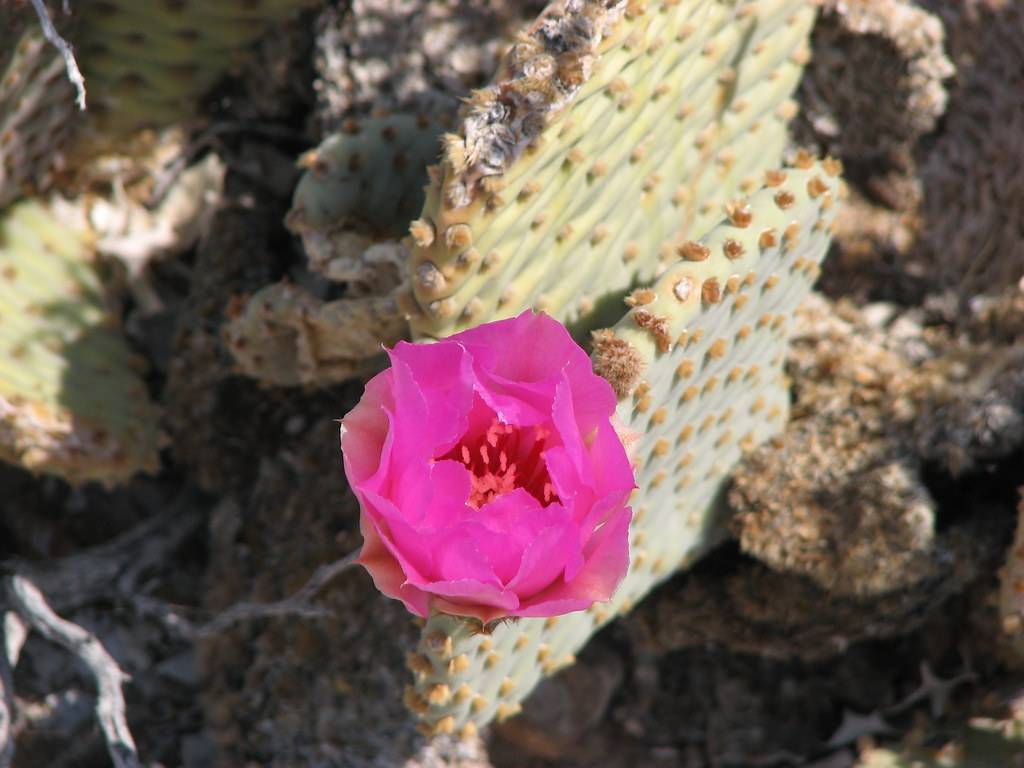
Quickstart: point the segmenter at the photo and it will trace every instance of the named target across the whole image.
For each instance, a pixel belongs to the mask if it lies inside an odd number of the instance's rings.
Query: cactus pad
[[[636,289],[626,300],[633,307],[613,329],[595,333],[594,368],[608,379],[619,396],[618,415],[628,430],[639,435],[633,448],[639,489],[632,502],[631,568],[612,601],[582,612],[546,619],[524,619],[502,624],[485,634],[461,618],[435,614],[425,626],[419,648],[408,659],[417,680],[406,698],[429,732],[471,732],[494,718],[510,717],[541,678],[570,663],[593,632],[641,599],[653,586],[706,551],[727,533],[720,506],[723,481],[741,455],[781,429],[788,410],[788,387],[781,372],[789,319],[815,278],[826,249],[839,191],[837,163],[817,163],[800,154],[792,168],[766,173],[765,186],[749,198],[728,204],[726,219],[701,240],[680,246],[680,259],[649,288]]]
[[[0,220],[0,360],[4,361],[0,376],[0,458],[36,471],[58,474],[73,482],[96,480],[110,483],[125,480],[139,470],[155,470],[158,462],[158,412],[150,401],[135,359],[103,304],[101,283],[93,268],[91,248],[82,236],[66,228],[37,202],[24,202],[9,208]]]
[[[266,0],[254,3],[243,0],[178,0],[174,2],[137,2],[116,0],[84,5],[74,41],[79,62],[88,83],[92,109],[100,113],[99,128],[118,135],[141,127],[160,126],[194,117],[198,101],[232,66],[237,65],[268,27],[310,4],[309,0]]]
[[[791,96],[807,56],[807,36],[816,11],[805,0],[772,0],[760,3],[695,0],[653,3],[588,1],[553,3],[509,52],[493,85],[472,94],[460,133],[446,136],[443,162],[434,170],[422,215],[410,228],[416,245],[411,263],[415,303],[411,321],[414,337],[439,337],[485,320],[512,315],[531,305],[581,329],[598,323],[599,299],[652,279],[675,258],[675,249],[685,238],[706,232],[715,222],[722,204],[740,191],[753,192],[764,170],[777,163],[785,142],[784,122],[795,113]]]
[[[72,131],[76,109],[74,92],[65,75],[64,64],[58,51],[46,41],[30,8],[12,4],[0,5],[0,210],[27,188],[41,189],[46,187],[55,161],[60,157],[59,151]]]
[[[336,251],[330,236],[338,231],[352,229],[398,238],[423,204],[423,187],[427,181],[426,167],[437,159],[441,127],[429,118],[408,114],[398,115],[347,121],[342,131],[328,137],[316,148],[304,154],[298,162],[306,170],[295,190],[292,208],[286,220],[288,227],[301,236],[314,269],[329,262]]]
[[[427,180],[427,166],[437,159],[440,124],[424,116],[400,114],[386,117],[346,120],[343,130],[328,137],[318,146],[299,158],[299,165],[307,169],[298,183],[286,221],[288,228],[300,236],[312,269],[324,273],[329,280],[336,280],[338,267],[349,273],[374,238],[399,238],[423,204],[423,187]]]

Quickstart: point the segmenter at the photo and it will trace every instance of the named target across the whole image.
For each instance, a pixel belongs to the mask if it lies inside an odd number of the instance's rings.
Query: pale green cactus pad
[[[808,0],[615,2],[552,3],[507,55],[492,85],[471,95],[459,134],[447,135],[442,163],[434,170],[422,215],[413,224],[411,327],[415,338],[437,338],[484,321],[511,316],[532,305],[581,330],[601,321],[602,300],[652,279],[671,262],[682,239],[706,232],[715,222],[723,203],[739,192],[754,192],[765,169],[776,166],[785,142],[785,123],[797,110],[790,98],[808,56],[807,38],[816,10]]]
[[[161,126],[195,117],[197,101],[229,70],[240,63],[261,35],[296,11],[309,6],[313,0],[265,0],[256,3],[245,0],[178,0],[174,2],[139,2],[132,0],[107,0],[101,3],[82,3],[78,30],[72,41],[89,88],[92,110],[102,112],[98,122],[103,131],[120,134],[142,127]]]
[[[94,269],[92,248],[82,235],[65,227],[39,202],[24,202],[7,209],[0,221],[0,458],[38,472],[55,473],[74,483],[93,479],[108,483],[123,481],[140,470],[155,471],[158,464],[158,411],[149,399],[137,359],[132,354],[104,304],[102,286]]]
[[[524,619],[502,624],[486,635],[463,619],[438,614],[427,621],[419,648],[408,659],[417,681],[407,694],[407,704],[423,718],[425,731],[472,731],[493,719],[512,715],[540,679],[567,665],[596,630],[641,599],[652,587],[720,541],[726,533],[719,498],[725,478],[743,453],[780,431],[787,415],[788,389],[782,373],[789,321],[799,301],[810,289],[828,245],[840,187],[837,162],[819,163],[800,153],[793,168],[765,173],[764,187],[747,199],[729,202],[725,219],[700,241],[682,244],[678,260],[649,288],[636,289],[626,300],[633,307],[613,329],[595,333],[594,368],[609,380],[619,397],[618,417],[637,438],[633,448],[639,488],[632,501],[631,568],[612,601],[582,612],[549,619]]]
[[[307,169],[296,188],[287,221],[288,227],[306,240],[315,235],[325,236],[340,228],[367,230],[389,237],[398,237],[404,234],[409,221],[422,207],[427,176],[426,168],[439,156],[441,126],[426,116],[398,114],[390,116],[347,120],[342,131],[329,136],[316,148],[304,154],[298,164]]]
[[[375,238],[397,239],[403,235],[410,219],[422,208],[428,165],[436,160],[439,152],[440,123],[425,116],[397,114],[389,116],[360,118],[347,121],[342,131],[328,137],[317,147],[299,157],[299,166],[307,168],[294,191],[292,207],[286,218],[287,227],[302,238],[310,268],[335,281],[348,282],[353,272],[365,267],[363,255]],[[402,271],[409,256],[403,254]]]
[[[23,192],[45,188],[61,149],[73,129],[77,109],[74,90],[66,77],[63,61],[57,50],[44,39],[35,14],[30,7],[16,4],[0,4],[0,210]]]

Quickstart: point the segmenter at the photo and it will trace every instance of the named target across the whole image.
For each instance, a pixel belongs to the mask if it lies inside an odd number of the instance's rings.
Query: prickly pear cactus
[[[158,463],[158,412],[150,401],[136,361],[103,304],[102,285],[93,267],[91,249],[83,236],[62,226],[39,202],[23,202],[10,207],[0,220],[0,458],[35,471],[58,474],[72,482],[95,480],[110,483],[125,480],[139,470],[154,471]]]
[[[335,281],[351,282],[353,272],[369,268],[365,255],[376,238],[399,238],[406,230],[408,222],[422,206],[428,165],[437,159],[441,125],[429,117],[409,114],[347,120],[341,132],[331,135],[318,146],[300,157],[298,164],[306,169],[296,188],[291,209],[286,218],[286,227],[302,237],[310,268]],[[378,286],[377,295],[382,297],[401,281],[396,280],[388,287]],[[408,257],[403,247],[402,270]]]
[[[78,29],[73,39],[81,68],[89,86],[92,111],[97,114],[100,130],[119,135],[141,127],[160,126],[191,118],[195,115],[197,102],[231,67],[238,64],[260,36],[298,10],[309,6],[313,0],[265,0],[256,3],[243,0],[178,0],[174,2],[134,2],[130,0],[111,0],[101,3],[82,3]]]
[[[639,435],[634,450],[638,489],[632,501],[631,567],[612,601],[582,612],[546,619],[523,619],[498,626],[487,634],[460,618],[437,614],[427,622],[417,651],[408,658],[417,681],[407,694],[407,704],[422,717],[427,732],[471,732],[493,719],[511,716],[540,679],[566,665],[597,629],[631,606],[658,583],[720,541],[726,531],[719,501],[724,479],[740,456],[780,430],[787,415],[788,389],[781,370],[791,315],[815,279],[827,247],[839,192],[838,163],[818,163],[801,153],[792,168],[767,172],[762,190],[726,205],[726,218],[702,239],[680,245],[680,259],[649,287],[635,290],[626,298],[631,310],[611,329],[595,333],[594,368],[611,383],[619,397],[618,415],[628,430]]]
[[[0,4],[0,210],[25,191],[45,188],[49,182],[49,176],[75,124],[75,94],[65,75],[64,64],[56,49],[45,40],[32,9],[25,4]]]
[[[307,169],[295,190],[292,208],[286,220],[289,229],[303,236],[307,252],[315,253],[321,250],[314,238],[327,236],[336,229],[357,229],[397,238],[404,234],[408,223],[422,207],[427,176],[426,167],[437,160],[442,127],[426,115],[398,114],[390,116],[348,120],[341,132],[328,136],[319,146],[300,157],[299,165]]]
[[[662,2],[575,0],[552,3],[510,51],[492,85],[471,94],[460,133],[447,136],[441,164],[434,169],[423,212],[410,228],[416,244],[411,261],[413,301],[410,320],[414,337],[437,337],[534,306],[580,328],[595,325],[603,298],[654,278],[674,257],[680,242],[713,226],[724,202],[739,192],[754,192],[763,171],[777,163],[785,142],[785,122],[796,113],[791,96],[808,56],[807,38],[816,10],[805,0],[732,1],[728,0],[666,0]]]

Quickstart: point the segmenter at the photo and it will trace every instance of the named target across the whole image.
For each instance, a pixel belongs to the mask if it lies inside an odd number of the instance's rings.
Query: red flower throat
[[[500,423],[495,417],[486,432],[472,436],[468,434],[447,454],[440,458],[462,462],[469,470],[472,484],[467,504],[477,510],[500,495],[521,487],[545,506],[560,501],[552,483],[546,463],[542,455],[549,432],[541,427],[522,427]]]

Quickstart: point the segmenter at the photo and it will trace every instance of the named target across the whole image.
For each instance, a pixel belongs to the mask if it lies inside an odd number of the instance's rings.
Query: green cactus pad
[[[92,263],[92,250],[83,235],[68,229],[37,202],[23,202],[9,208],[0,220],[0,387],[0,459],[21,465],[33,471],[57,474],[72,482],[97,480],[108,483],[121,482],[140,470],[154,471],[158,464],[158,412],[149,399],[137,359],[133,356],[104,305],[102,287]]]
[[[83,5],[74,42],[81,67],[88,84],[91,107],[100,113],[98,123],[101,130],[118,135],[142,127],[161,126],[194,117],[197,100],[234,66],[238,65],[261,35],[274,23],[279,23],[298,10],[311,4],[312,0],[267,0],[255,3],[244,0],[179,0],[175,2],[135,2],[131,0],[113,0]]]
[[[757,3],[702,0],[607,2],[553,3],[507,55],[494,84],[471,95],[459,135],[446,136],[443,161],[433,173],[422,215],[410,228],[416,245],[412,258],[413,311],[410,320],[414,337],[436,338],[484,321],[515,314],[531,305],[583,330],[599,322],[600,299],[653,279],[673,258],[681,239],[705,232],[714,224],[723,203],[739,192],[754,192],[764,170],[777,164],[785,141],[785,123],[796,111],[790,98],[807,57],[807,37],[816,11],[806,0],[769,0]]]
[[[839,192],[838,163],[817,163],[801,153],[792,168],[766,173],[765,186],[747,199],[729,203],[725,219],[700,241],[681,245],[681,256],[651,287],[635,290],[626,301],[634,308],[612,329],[595,333],[594,368],[611,382],[619,397],[618,415],[627,430],[637,435],[633,450],[639,488],[633,499],[634,518],[631,528],[631,568],[612,601],[581,612],[548,619],[522,619],[502,624],[485,634],[464,619],[439,614],[427,621],[418,650],[408,659],[417,681],[408,691],[407,704],[422,717],[428,732],[472,731],[497,717],[511,716],[541,678],[568,664],[596,630],[642,598],[655,584],[687,565],[726,535],[720,496],[725,478],[742,454],[781,430],[787,414],[788,390],[782,371],[789,321],[799,301],[810,289],[826,250]]]
[[[409,220],[421,209],[424,197],[423,188],[427,181],[426,167],[438,158],[441,127],[434,121],[424,116],[397,114],[392,116],[349,120],[341,132],[329,136],[315,149],[302,156],[298,164],[307,169],[296,188],[287,221],[289,228],[307,240],[342,228],[365,229],[389,237],[399,237],[404,234]]]
[[[45,189],[61,149],[74,128],[77,110],[74,91],[65,74],[64,64],[58,51],[44,39],[35,14],[27,5],[0,4],[0,210],[25,191]]]

